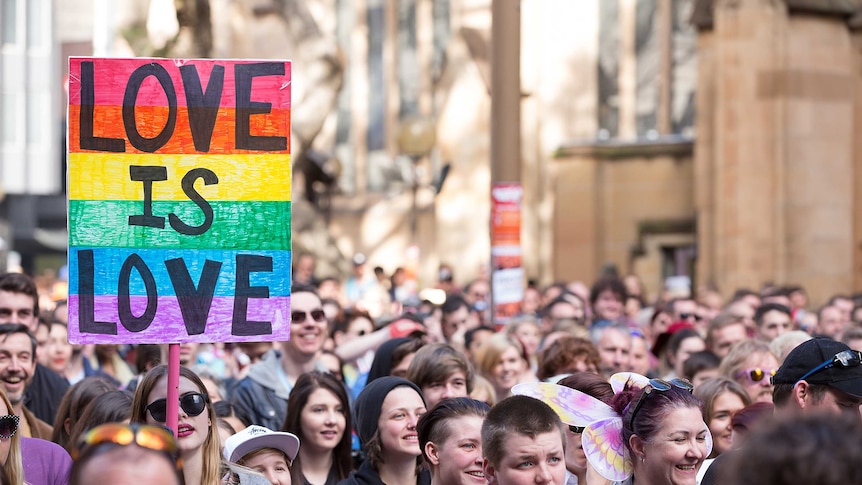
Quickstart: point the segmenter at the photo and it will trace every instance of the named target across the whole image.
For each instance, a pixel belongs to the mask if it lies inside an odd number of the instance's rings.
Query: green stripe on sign
[[[152,206],[152,215],[164,218],[165,229],[129,225],[129,215],[143,215],[144,201],[89,201],[73,200],[69,202],[70,247],[90,247],[204,249],[291,250],[291,201],[255,201],[251,202],[219,201],[209,202],[213,211],[213,222],[209,229],[201,235],[194,236],[181,234],[171,227],[168,215],[172,213],[188,226],[199,226],[205,221],[204,212],[192,201],[153,201]]]

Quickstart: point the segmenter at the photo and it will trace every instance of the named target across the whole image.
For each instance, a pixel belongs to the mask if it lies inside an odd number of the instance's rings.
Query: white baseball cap
[[[284,432],[275,432],[265,427],[253,425],[233,435],[225,441],[223,451],[224,457],[227,461],[235,463],[248,453],[265,448],[271,448],[282,451],[287,457],[291,464],[298,453],[300,443],[298,437],[293,434]]]

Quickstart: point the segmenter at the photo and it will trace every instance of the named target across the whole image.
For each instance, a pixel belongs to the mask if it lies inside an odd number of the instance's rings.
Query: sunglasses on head
[[[325,319],[325,312],[321,309],[317,309],[309,312],[301,311],[291,311],[291,323],[296,324],[301,324],[305,322],[307,315],[310,315],[313,321],[318,322],[323,322]]]
[[[685,379],[675,378],[667,381],[660,379],[649,379],[649,385],[645,387],[643,392],[640,396],[633,410],[629,420],[629,429],[633,429],[633,423],[636,415],[646,398],[654,391],[664,392],[669,391],[673,386],[691,393],[694,387],[692,383]]]
[[[796,381],[801,381],[822,370],[833,367],[847,368],[856,367],[862,365],[862,352],[848,349],[836,354],[830,359],[822,363],[811,370]]]
[[[179,402],[180,406],[187,415],[192,417],[200,415],[206,408],[207,395],[195,392],[180,395]],[[155,401],[148,405],[146,409],[155,421],[162,423],[166,422],[167,416],[167,400],[163,398]]]
[[[742,377],[746,377],[750,383],[758,383],[764,380],[768,376],[770,377],[775,375],[778,371],[776,369],[768,370],[757,368],[753,368],[749,369],[745,369],[737,373],[737,378]]]
[[[585,431],[585,427],[581,427],[572,425],[569,425],[569,430],[573,433],[577,434],[581,434]]]
[[[19,421],[19,417],[16,415],[5,415],[0,417],[0,439],[9,439],[14,436],[18,429]]]
[[[167,429],[157,426],[136,423],[127,425],[120,423],[108,423],[94,428],[89,431],[79,440],[78,445],[71,454],[74,460],[103,444],[113,444],[121,446],[128,446],[133,444],[151,450],[163,452],[177,463],[177,467],[181,468],[181,461],[178,455],[178,449],[172,433]]]

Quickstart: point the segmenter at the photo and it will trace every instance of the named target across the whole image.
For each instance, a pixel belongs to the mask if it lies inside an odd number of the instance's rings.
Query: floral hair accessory
[[[582,437],[583,449],[590,465],[605,479],[613,481],[626,481],[633,473],[633,462],[622,438],[623,420],[612,408],[603,402],[577,390],[556,384],[535,382],[519,384],[512,388],[513,394],[524,395],[541,400],[550,406],[559,415],[562,422],[571,426],[585,427]],[[608,379],[615,394],[621,392],[626,386],[639,388],[643,388],[649,385],[649,378],[635,373],[625,372],[615,374]],[[707,427],[707,455],[712,451],[712,439]]]

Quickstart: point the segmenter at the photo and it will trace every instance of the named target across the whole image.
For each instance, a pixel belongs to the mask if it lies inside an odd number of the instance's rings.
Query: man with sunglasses
[[[860,405],[862,405],[862,353],[851,349],[846,344],[827,338],[815,338],[802,343],[790,352],[776,373],[771,379],[774,386],[773,399],[776,415],[791,415],[801,413],[844,414],[860,420]],[[720,483],[721,470],[733,461],[733,452],[720,455],[712,464],[704,476],[701,485],[709,485]]]
[[[326,368],[318,363],[318,357],[328,336],[328,324],[321,301],[313,287],[296,284],[291,289],[291,311],[290,340],[281,343],[281,352],[272,351],[265,353],[261,361],[251,366],[247,376],[238,383],[233,396],[234,404],[248,415],[252,423],[272,429],[280,429],[285,419],[289,395],[297,378],[304,373],[316,370],[326,371]]]
[[[801,344],[790,352],[772,380],[774,384],[773,400],[778,413],[813,412],[847,413],[859,418],[862,401],[862,353],[851,349],[846,344],[827,338],[815,338]]]

